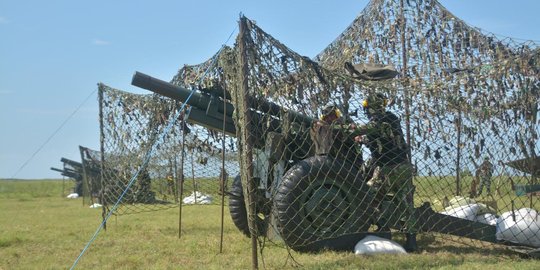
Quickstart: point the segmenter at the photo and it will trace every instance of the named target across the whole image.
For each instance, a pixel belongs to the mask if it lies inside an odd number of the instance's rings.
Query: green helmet
[[[383,94],[378,93],[376,94],[372,94],[368,95],[367,99],[364,100],[362,104],[364,110],[368,115],[368,116],[379,112],[379,113],[384,111],[387,104],[387,100]]]
[[[320,120],[327,120],[327,118],[338,119],[342,117],[342,114],[339,108],[335,105],[328,105],[323,108],[320,116],[319,117]]]

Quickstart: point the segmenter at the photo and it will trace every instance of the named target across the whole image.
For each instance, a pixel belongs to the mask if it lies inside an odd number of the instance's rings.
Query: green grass
[[[102,231],[79,262],[77,269],[249,269],[251,265],[250,240],[237,231],[225,210],[223,253],[219,253],[221,207],[217,205],[204,206],[183,206],[182,225],[182,237],[178,239],[178,208],[110,218],[106,232]],[[81,204],[81,199],[72,200],[61,197],[62,181],[0,181],[0,256],[0,269],[67,269],[71,266],[101,222],[101,209],[91,209]],[[259,255],[259,268],[278,269],[484,269],[538,269],[539,261],[524,259],[513,253],[506,252],[498,246],[484,245],[474,248],[423,234],[419,239],[422,247],[422,253],[403,256],[356,256],[349,252],[323,252],[315,254],[304,254],[292,252],[292,259],[281,243],[266,243],[263,256]]]
[[[491,196],[487,196],[485,189],[483,195],[474,199],[481,202],[491,201],[495,201],[497,205],[497,209],[499,214],[507,211],[511,211],[513,201],[514,209],[528,207],[540,209],[540,197],[517,196],[513,190],[508,176],[497,176],[492,178],[491,192]],[[448,176],[444,177],[415,177],[416,190],[415,197],[415,205],[417,206],[426,201],[430,201],[435,211],[439,211],[443,210],[442,200],[445,196],[449,199],[456,195],[456,187],[455,176]],[[473,177],[468,176],[461,179],[461,187],[460,192],[461,196],[468,197]],[[513,177],[513,181],[517,184],[523,184],[527,183],[528,179],[524,177]]]
[[[53,197],[61,197],[70,193],[73,188],[74,181],[65,179],[65,181],[56,179],[30,180],[8,180],[0,179],[0,199],[9,199],[30,200],[34,198]]]

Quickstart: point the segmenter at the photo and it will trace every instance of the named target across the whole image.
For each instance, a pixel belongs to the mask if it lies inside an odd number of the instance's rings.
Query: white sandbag
[[[458,196],[456,196],[449,200],[449,207],[451,207],[455,208],[461,206],[466,206],[471,204],[475,204],[477,202],[473,199],[468,197]]]
[[[210,195],[204,194],[200,192],[192,192],[191,195],[186,197],[182,200],[184,204],[211,204],[212,202],[212,198]]]
[[[405,254],[407,253],[403,247],[394,241],[379,237],[378,236],[368,235],[358,242],[355,246],[355,255],[365,255],[386,254]]]
[[[478,215],[476,216],[475,221],[493,226],[496,226],[497,222],[497,218],[498,219],[496,215],[489,213],[484,213],[486,214]]]
[[[493,215],[497,212],[495,210],[486,205],[481,203],[477,203],[472,199],[459,196],[455,196],[450,202],[450,206],[446,207],[442,214],[448,215],[456,217],[473,221],[477,221],[485,223],[489,221],[483,218],[493,218],[491,215]],[[487,214],[491,214],[490,216],[483,216]],[[471,202],[468,204],[464,203]]]
[[[515,243],[528,245],[536,247],[540,247],[540,218],[536,210],[528,208],[523,208],[518,210],[514,211],[515,221],[511,211],[503,213],[497,220],[497,225],[496,238],[499,240],[503,240]]]
[[[452,206],[452,205],[444,209],[446,210],[440,213],[442,214],[448,215],[456,217],[473,221],[476,219],[477,214],[479,211],[481,207],[479,204],[473,203],[475,204],[469,204],[461,206],[457,205],[456,206]]]
[[[72,193],[66,196],[68,197],[65,198],[71,199],[75,199],[79,197],[79,194],[75,193]]]
[[[102,206],[102,205],[98,203],[96,203],[92,204],[89,208],[101,208]]]

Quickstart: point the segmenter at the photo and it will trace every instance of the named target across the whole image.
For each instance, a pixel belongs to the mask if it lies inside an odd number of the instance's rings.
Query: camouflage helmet
[[[334,116],[333,120],[334,119],[338,119],[342,117],[342,114],[338,106],[331,104],[333,105],[327,105],[323,108],[319,117],[319,119],[324,121],[328,119],[330,118],[328,117]]]
[[[371,115],[375,113],[379,113],[384,111],[387,104],[387,100],[385,96],[383,94],[377,93],[376,94],[372,94],[368,95],[366,99],[362,102],[362,106],[365,112],[369,115]]]

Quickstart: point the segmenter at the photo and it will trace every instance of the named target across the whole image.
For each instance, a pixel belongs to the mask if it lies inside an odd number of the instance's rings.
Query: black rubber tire
[[[251,237],[249,227],[246,207],[244,199],[243,192],[242,183],[239,175],[233,180],[229,194],[229,211],[233,222],[238,229],[247,237]],[[259,233],[265,233],[266,224],[265,220],[258,216],[256,221],[258,228]]]
[[[357,241],[363,237],[373,222],[371,221],[373,194],[356,168],[344,162],[327,156],[314,156],[299,162],[286,172],[274,198],[274,204],[280,235],[288,246],[297,251],[308,252],[324,249],[343,250],[352,250]],[[352,240],[348,235],[354,236],[356,242]]]

